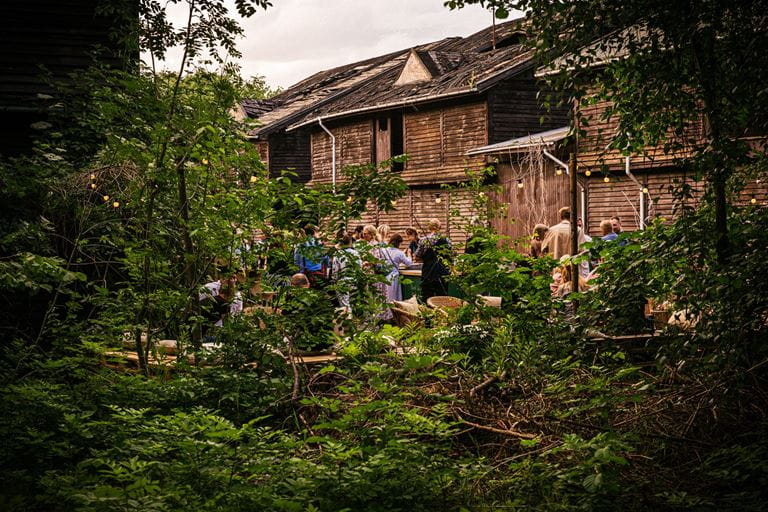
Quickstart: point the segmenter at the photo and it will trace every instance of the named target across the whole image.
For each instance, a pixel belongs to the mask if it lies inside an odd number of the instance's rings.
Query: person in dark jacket
[[[450,274],[449,266],[452,259],[452,245],[449,239],[440,233],[441,225],[439,219],[430,219],[427,224],[429,234],[420,240],[415,254],[415,258],[420,258],[423,263],[422,268],[422,281],[421,285],[422,299],[424,301],[431,297],[438,295],[448,295],[444,277]]]

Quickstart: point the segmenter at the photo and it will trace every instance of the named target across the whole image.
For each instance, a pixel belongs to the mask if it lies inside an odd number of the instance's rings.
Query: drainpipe
[[[584,186],[579,182],[580,196],[580,203],[582,219],[586,228],[587,223],[586,200],[586,194]],[[545,149],[543,149],[543,154],[549,158],[564,169],[566,175],[570,176],[570,169],[569,165],[565,163],[556,157]]]
[[[336,192],[336,141],[335,137],[329,129],[323,124],[322,119],[318,117],[317,120],[321,128],[330,136],[332,145],[332,188],[334,195]]]
[[[640,229],[645,229],[645,196],[642,185],[631,172],[630,167],[630,157],[626,155],[625,160],[625,174],[638,186],[640,190],[639,197],[639,212],[640,220],[639,225]]]

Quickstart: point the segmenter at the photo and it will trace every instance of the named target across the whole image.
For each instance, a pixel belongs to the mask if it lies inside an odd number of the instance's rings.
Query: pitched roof
[[[262,125],[252,131],[251,135],[257,138],[283,128],[294,129],[314,122],[319,118],[328,119],[435,100],[445,97],[480,93],[500,80],[532,66],[532,52],[517,43],[491,51],[492,27],[467,37],[453,37],[316,73],[269,100],[245,101],[242,106],[249,116],[258,119]],[[433,77],[432,80],[394,85],[407,61],[412,49]],[[496,26],[496,39],[501,42],[522,30],[522,20],[514,20]]]

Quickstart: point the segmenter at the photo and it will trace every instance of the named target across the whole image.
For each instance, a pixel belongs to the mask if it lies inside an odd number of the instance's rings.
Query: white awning
[[[509,140],[468,150],[466,155],[482,155],[503,153],[516,152],[522,151],[535,146],[551,146],[564,139],[568,135],[569,127],[563,127],[555,129]]]

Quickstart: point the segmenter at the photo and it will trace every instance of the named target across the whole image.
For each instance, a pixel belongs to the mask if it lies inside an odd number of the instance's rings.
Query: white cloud
[[[256,13],[252,18],[240,21],[246,32],[238,47],[243,55],[241,62],[243,76],[264,75],[269,85],[287,87],[318,71],[452,36],[466,36],[491,25],[491,13],[474,4],[456,12],[448,10],[440,0],[273,0],[273,7]],[[173,19],[179,24],[184,23],[183,14],[172,13]],[[178,55],[171,55],[168,62],[171,67],[178,62]]]

